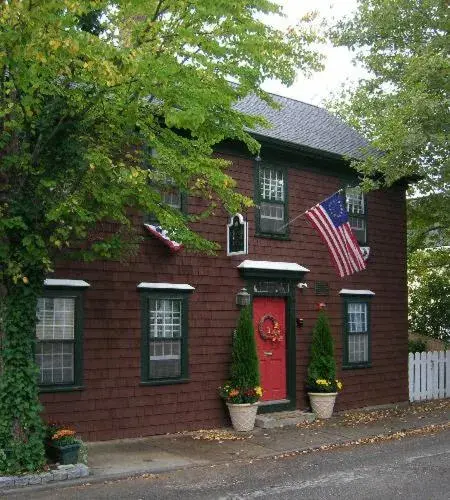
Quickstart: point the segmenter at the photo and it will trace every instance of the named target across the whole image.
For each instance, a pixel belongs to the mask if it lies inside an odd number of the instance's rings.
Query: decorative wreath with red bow
[[[275,343],[280,342],[283,338],[280,328],[279,323],[274,316],[270,314],[265,314],[267,315],[262,316],[258,324],[258,330],[260,335],[263,340],[269,340]],[[266,321],[269,321],[273,324],[270,326],[266,326],[266,329],[264,329],[264,325]]]

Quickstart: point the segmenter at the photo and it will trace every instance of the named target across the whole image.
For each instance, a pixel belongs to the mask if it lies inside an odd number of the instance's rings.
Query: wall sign
[[[227,226],[227,255],[231,255],[248,254],[248,223],[244,219],[244,218],[240,213],[234,215],[230,218],[230,222]]]

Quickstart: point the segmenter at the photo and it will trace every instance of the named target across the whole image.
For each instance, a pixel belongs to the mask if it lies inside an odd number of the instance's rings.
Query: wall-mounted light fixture
[[[245,307],[249,305],[250,303],[251,297],[249,293],[247,292],[246,288],[242,288],[236,295],[236,305],[240,307]]]

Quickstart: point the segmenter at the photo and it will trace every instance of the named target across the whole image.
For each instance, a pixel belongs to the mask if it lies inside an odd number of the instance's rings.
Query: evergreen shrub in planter
[[[219,387],[219,394],[225,401],[229,409],[233,427],[238,431],[249,431],[253,429],[258,407],[258,402],[262,395],[262,389],[260,385],[259,363],[257,355],[255,339],[250,307],[249,306],[241,310],[237,328],[234,335],[232,349],[232,361],[230,369],[230,379],[223,386]]]
[[[334,344],[327,316],[323,306],[321,305],[316,323],[313,330],[312,340],[310,350],[310,358],[307,375],[307,388],[313,412],[320,418],[329,418],[332,414],[337,393],[343,388],[342,382],[336,379],[336,364],[334,354]]]

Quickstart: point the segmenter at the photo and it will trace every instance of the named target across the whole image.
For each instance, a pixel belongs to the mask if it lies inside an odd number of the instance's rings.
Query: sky
[[[333,92],[337,92],[343,83],[350,81],[355,81],[364,74],[363,70],[354,66],[352,62],[352,55],[348,49],[342,47],[336,48],[330,44],[321,47],[321,51],[327,57],[324,61],[325,71],[314,73],[310,80],[299,74],[294,84],[289,88],[285,87],[279,81],[269,80],[262,86],[267,91],[320,106]],[[277,17],[269,21],[277,27],[285,28],[293,24],[306,13],[312,11],[317,11],[320,17],[324,17],[330,25],[336,20],[349,14],[356,8],[357,0],[277,0],[277,3],[281,4],[287,17],[283,19]]]

